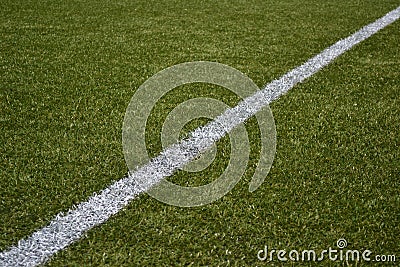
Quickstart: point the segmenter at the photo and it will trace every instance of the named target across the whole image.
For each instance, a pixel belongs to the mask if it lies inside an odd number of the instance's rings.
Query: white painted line
[[[95,194],[86,201],[78,205],[65,214],[60,213],[51,221],[49,225],[35,232],[27,238],[19,241],[17,246],[12,247],[5,251],[0,253],[0,266],[34,266],[44,263],[54,254],[81,238],[86,231],[104,222],[119,211],[138,195],[143,192],[162,179],[171,175],[178,169],[196,157],[199,152],[205,150],[235,127],[252,116],[265,106],[285,93],[298,83],[303,81],[317,72],[336,58],[354,46],[400,18],[400,6],[373,23],[369,24],[349,37],[339,41],[302,65],[294,69],[278,79],[265,86],[265,88],[241,102],[236,107],[227,110],[213,121],[205,126],[194,131],[191,138],[168,148],[158,156],[129,176],[121,179],[99,193]],[[141,177],[151,177],[146,184],[137,184],[134,180]]]

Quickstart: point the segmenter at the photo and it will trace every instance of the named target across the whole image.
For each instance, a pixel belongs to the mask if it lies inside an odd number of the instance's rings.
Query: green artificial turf
[[[178,63],[199,60],[215,61],[234,67],[249,76],[260,87],[285,73],[340,39],[349,35],[400,5],[399,0],[335,1],[310,0],[242,1],[53,1],[34,1],[6,0],[1,2],[0,21],[0,163],[0,251],[4,250],[48,223],[59,211],[65,211],[127,174],[122,149],[122,124],[125,110],[136,89],[148,78],[160,70]],[[257,259],[257,252],[267,246],[277,249],[295,250],[335,248],[338,238],[346,238],[349,249],[372,250],[374,254],[395,254],[400,261],[400,157],[399,153],[400,105],[400,22],[397,21],[343,55],[330,65],[271,104],[277,128],[277,150],[273,166],[263,185],[253,193],[248,193],[248,184],[254,171],[259,149],[258,128],[253,118],[246,123],[252,145],[251,160],[243,178],[231,192],[216,202],[197,208],[180,208],[166,205],[144,194],[104,224],[88,232],[84,238],[54,256],[47,266],[250,266],[267,265]],[[225,90],[206,85],[191,85],[178,88],[164,97],[148,122],[147,142],[152,156],[161,151],[160,130],[167,111],[182,101],[199,95],[217,98],[232,106],[239,102],[238,98]],[[178,183],[194,185],[203,184],[217,178],[229,159],[229,137],[220,141],[217,160],[201,174],[190,175],[180,172],[170,179]],[[321,266],[343,266],[345,262],[324,260]],[[185,128],[185,133],[207,121],[199,119]],[[349,262],[355,267],[369,264]],[[295,266],[310,266],[309,261]],[[270,265],[281,266],[277,260]]]

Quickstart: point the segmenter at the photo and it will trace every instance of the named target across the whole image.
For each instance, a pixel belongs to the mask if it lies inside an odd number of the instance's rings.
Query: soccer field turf
[[[136,89],[152,75],[165,68],[179,63],[201,60],[220,62],[242,71],[260,87],[286,73],[337,41],[348,36],[399,6],[399,1],[199,1],[91,1],[3,1],[0,20],[1,73],[0,90],[1,160],[0,179],[0,252],[5,250],[49,223],[61,211],[66,211],[125,175],[128,171],[123,156],[121,140],[122,124],[126,108]],[[91,230],[80,240],[57,254],[48,262],[47,266],[165,266],[169,265],[252,266],[268,264],[257,259],[257,253],[265,247],[278,250],[322,250],[337,247],[336,240],[347,239],[349,249],[373,251],[373,255],[395,255],[400,259],[400,162],[399,158],[400,100],[400,22],[396,21],[340,57],[328,66],[271,104],[277,131],[277,148],[272,168],[261,187],[256,192],[248,193],[248,185],[256,165],[259,146],[259,131],[253,117],[246,124],[252,145],[251,160],[244,176],[231,192],[216,202],[196,208],[180,208],[164,204],[144,194],[102,225]],[[233,107],[240,100],[229,91],[205,85],[188,85],[176,89],[163,98],[149,120],[146,135],[152,157],[161,151],[160,130],[167,113],[180,102],[199,96],[218,98]],[[183,185],[201,185],[218,178],[229,160],[228,138],[223,138],[218,144],[217,158],[211,167],[195,176],[180,172],[168,179]],[[205,122],[197,120],[186,127],[188,132]],[[341,265],[346,262],[325,260],[320,265]],[[300,262],[295,265],[308,266],[311,262]],[[281,265],[275,256],[273,264]],[[368,265],[362,261],[357,266]]]

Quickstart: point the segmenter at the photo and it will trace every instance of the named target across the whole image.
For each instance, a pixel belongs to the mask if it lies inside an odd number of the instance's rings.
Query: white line
[[[153,159],[147,164],[128,176],[120,180],[71,209],[66,214],[60,213],[51,221],[49,225],[35,232],[27,238],[19,241],[17,246],[11,247],[6,251],[0,253],[0,266],[35,266],[45,262],[55,253],[81,238],[86,231],[104,222],[119,211],[138,195],[143,192],[162,179],[171,175],[179,168],[195,158],[197,154],[206,149],[238,125],[252,116],[265,106],[285,93],[298,83],[303,81],[317,72],[336,58],[354,46],[400,18],[400,6],[381,18],[358,31],[349,37],[339,41],[305,63],[289,72],[277,80],[270,83],[262,90],[240,102],[236,107],[228,110],[204,127],[195,130],[191,138],[168,148],[157,157]],[[138,184],[134,180],[145,180],[141,177],[151,177],[146,184]]]

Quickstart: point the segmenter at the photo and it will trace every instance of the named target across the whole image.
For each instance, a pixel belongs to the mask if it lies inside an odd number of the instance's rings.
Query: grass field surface
[[[220,62],[242,71],[260,87],[299,65],[337,41],[346,37],[400,5],[399,0],[335,1],[310,0],[242,1],[18,1],[5,0],[1,2],[0,31],[0,143],[0,251],[5,250],[36,230],[47,225],[60,211],[65,211],[124,176],[128,171],[123,157],[121,129],[126,108],[139,85],[158,71],[178,63],[201,60]],[[84,238],[53,257],[46,266],[262,266],[268,264],[257,259],[257,252],[266,246],[277,249],[296,250],[335,248],[337,239],[346,238],[349,249],[370,250],[375,254],[395,255],[400,262],[400,137],[400,22],[397,21],[343,55],[328,66],[271,104],[277,128],[277,150],[273,166],[263,185],[253,193],[248,192],[248,183],[254,171],[259,147],[259,131],[253,117],[246,124],[252,146],[252,159],[242,180],[229,194],[209,205],[193,208],[180,208],[164,204],[144,194],[104,224],[88,232]],[[160,130],[167,113],[182,101],[199,96],[214,97],[233,107],[240,99],[228,91],[214,86],[194,84],[177,88],[162,98],[148,122],[146,136],[150,154],[154,156],[161,151]],[[182,185],[205,184],[217,178],[229,160],[228,137],[219,141],[216,161],[202,173],[191,175],[181,172],[168,179]],[[347,262],[326,260],[318,264],[324,266],[343,266]],[[197,119],[184,129],[189,131],[206,122]],[[312,262],[299,262],[295,266],[310,266]],[[348,262],[353,266],[369,265],[362,262]],[[277,266],[284,264],[276,260],[268,265]]]

